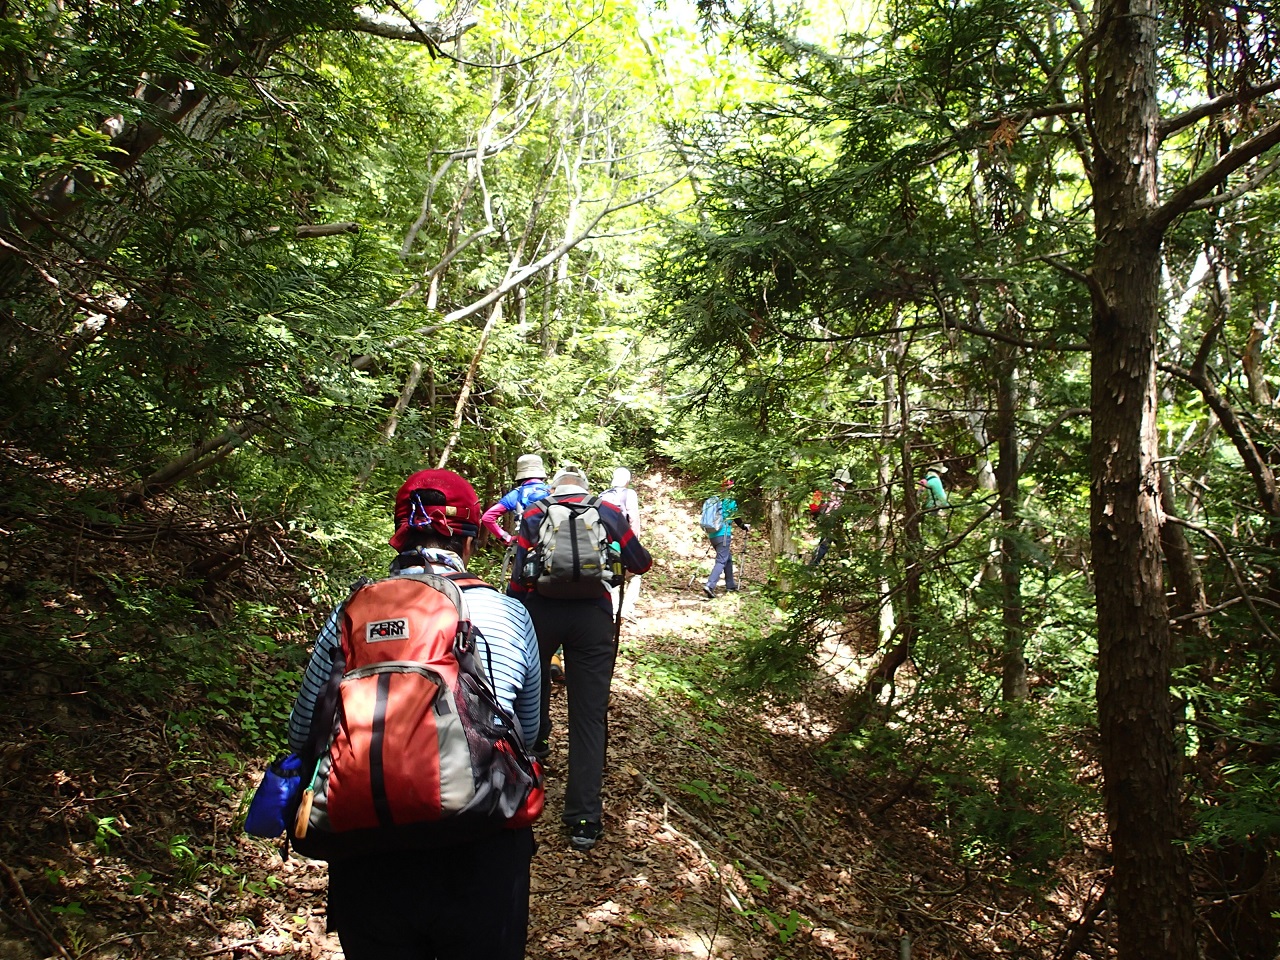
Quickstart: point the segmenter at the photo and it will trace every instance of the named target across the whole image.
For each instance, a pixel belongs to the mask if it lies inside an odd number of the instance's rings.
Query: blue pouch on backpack
[[[296,808],[302,787],[301,777],[302,760],[293,753],[275,760],[269,767],[255,793],[246,816],[244,826],[245,832],[253,836],[271,839],[279,837],[286,832],[287,822]]]

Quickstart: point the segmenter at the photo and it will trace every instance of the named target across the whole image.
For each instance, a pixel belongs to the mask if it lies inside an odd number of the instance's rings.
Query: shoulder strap
[[[459,586],[455,584],[450,576],[426,572],[415,574],[404,574],[392,579],[414,580],[436,589],[450,599],[458,610],[459,620],[469,622],[470,619],[466,603]]]
[[[487,589],[500,592],[494,587],[482,579],[466,571],[444,573],[443,578],[453,583],[460,591],[466,591],[474,589]],[[496,693],[492,689],[493,666],[492,661],[492,649],[486,637],[485,645],[487,672],[482,679],[488,684],[486,688],[492,697],[493,703],[497,710],[510,719],[509,714],[498,701]],[[472,637],[485,637],[479,627],[472,625]],[[515,729],[515,720],[509,720]]]
[[[479,588],[497,589],[482,579],[467,571],[460,571],[441,575],[446,579],[452,582],[462,591]]]

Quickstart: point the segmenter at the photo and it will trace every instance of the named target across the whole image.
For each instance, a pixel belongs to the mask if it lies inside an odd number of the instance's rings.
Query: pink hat
[[[446,538],[457,536],[474,537],[479,532],[480,504],[473,487],[462,477],[453,471],[443,470],[424,470],[412,474],[401,487],[397,494],[394,514],[395,532],[388,542],[398,551],[405,548],[413,531],[430,532]]]

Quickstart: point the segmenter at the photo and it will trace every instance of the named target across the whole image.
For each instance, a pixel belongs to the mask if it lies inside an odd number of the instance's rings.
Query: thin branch
[[[1199,391],[1229,437],[1253,481],[1260,505],[1270,518],[1280,518],[1280,492],[1277,488],[1275,472],[1257,445],[1244,422],[1234,409],[1218,391],[1203,369],[1187,369],[1175,364],[1160,362],[1158,368],[1189,383]]]
[[[1260,86],[1247,88],[1216,98],[1160,123],[1156,129],[1161,142],[1171,135],[1201,120],[1215,115],[1233,107],[1255,100],[1267,94],[1280,90],[1280,78]]]
[[[0,861],[0,867],[10,883],[13,894],[17,901],[21,903],[28,917],[36,928],[54,950],[57,956],[67,960],[71,960],[71,956],[61,942],[57,939],[30,902],[25,893],[17,876],[7,863]]]
[[[1041,444],[1069,418],[1089,415],[1091,411],[1086,407],[1073,407],[1062,411],[1050,424],[1043,428],[1039,434],[1028,446],[1022,458],[1021,469],[1025,472],[1027,467],[1033,460]]]
[[[388,39],[423,43],[430,47],[460,39],[463,34],[478,25],[480,18],[473,16],[462,17],[454,21],[420,23],[407,19],[400,19],[364,8],[355,10],[356,20],[349,25],[349,29]]]
[[[451,264],[455,258],[480,239],[496,232],[496,228],[491,225],[486,225],[474,231],[462,240],[433,266],[423,273],[422,280],[429,281],[433,279]]]
[[[302,239],[359,233],[361,228],[357,222],[337,222],[325,224],[301,225],[296,228],[295,234],[297,238]]]
[[[1248,193],[1256,189],[1280,167],[1280,158],[1264,167],[1261,172],[1244,183],[1224,193],[1210,195],[1190,205],[1188,211],[1195,211],[1219,207],[1236,200]]]
[[[1211,541],[1217,549],[1227,565],[1240,592],[1240,597],[1246,605],[1259,628],[1272,640],[1280,643],[1280,636],[1273,631],[1258,609],[1235,562],[1218,536],[1207,528],[1167,513],[1163,516],[1166,521],[1188,528],[1201,534]]]
[[[509,273],[505,279],[482,297],[441,317],[436,323],[417,329],[407,338],[400,338],[388,344],[386,349],[394,349],[402,345],[410,338],[426,336],[444,326],[470,317],[486,309],[514,289],[553,264],[583,243],[595,238],[594,228],[606,217],[616,212],[650,200],[673,187],[677,181],[673,182],[638,195],[615,205],[602,198],[606,203],[587,225],[576,235],[567,239],[542,257],[515,272]],[[375,359],[370,353],[354,358],[352,368],[359,371],[371,369]]]
[[[583,32],[600,17],[597,15],[576,27],[564,40],[550,47],[545,48],[525,57],[509,61],[499,62],[479,62],[467,60],[453,55],[442,49],[438,53],[455,64],[483,69],[501,69],[525,64],[547,56],[551,53],[566,47],[578,34]],[[471,23],[467,28],[475,25]]]
[[[1280,143],[1280,120],[1266,126],[1243,144],[1224,155],[1217,163],[1173,193],[1166,201],[1157,208],[1148,220],[1148,227],[1157,234],[1162,234],[1171,223],[1227,179],[1229,175]]]
[[[294,236],[298,239],[307,239],[359,233],[361,228],[357,222],[344,221],[321,224],[302,224],[294,228]],[[273,226],[256,233],[246,231],[242,233],[242,241],[246,243],[269,238],[280,234],[284,228],[278,226]]]
[[[808,336],[796,334],[782,334],[783,338],[790,342],[811,343],[843,343],[898,333],[923,333],[937,330],[956,329],[989,339],[1028,349],[1039,349],[1069,352],[1087,352],[1090,348],[1088,344],[1060,344],[1043,341],[1031,341],[968,324],[948,320],[940,323],[908,325],[870,330],[847,334],[834,334],[822,336]]]
[[[1170,618],[1170,623],[1177,623],[1205,618],[1243,602],[1241,597],[1235,597],[1220,604]]]

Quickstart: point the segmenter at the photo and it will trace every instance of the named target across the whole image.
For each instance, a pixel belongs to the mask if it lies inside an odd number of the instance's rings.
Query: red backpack
[[[544,801],[541,769],[524,748],[515,720],[499,701],[476,655],[477,629],[471,624],[462,589],[493,588],[466,574],[456,577],[418,573],[358,584],[344,606],[340,654],[313,717],[313,732],[331,731],[318,756],[310,786],[304,793],[291,835],[296,850],[317,859],[447,845],[500,828],[526,826],[540,814]]]

